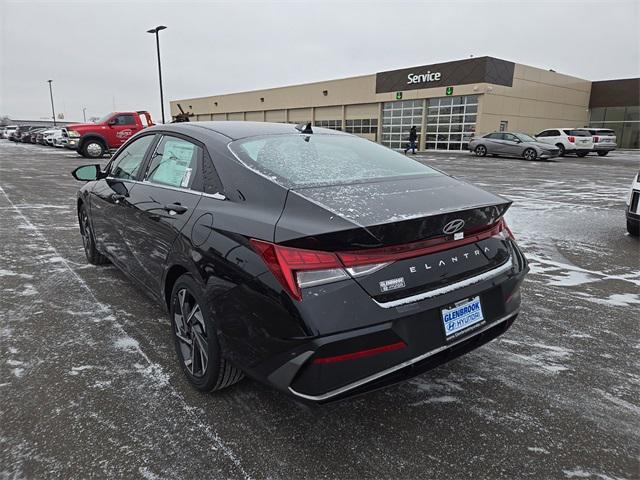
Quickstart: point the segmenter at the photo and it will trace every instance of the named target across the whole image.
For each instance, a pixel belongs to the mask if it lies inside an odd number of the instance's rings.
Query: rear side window
[[[197,175],[198,163],[198,159],[200,156],[200,147],[188,141],[179,138],[168,136],[164,136],[158,145],[153,155],[148,168],[147,180],[154,183],[181,188],[191,188]]]
[[[361,182],[383,178],[391,178],[421,175],[442,175],[435,170],[394,151],[368,140],[350,136],[317,134],[309,135],[279,135],[252,137],[230,143],[230,149],[244,164],[277,182],[289,186],[306,186],[322,184],[335,184]]]
[[[135,120],[133,115],[118,115],[116,118],[116,124],[119,125],[135,125]]]
[[[494,139],[502,139],[502,134],[500,133],[491,133],[487,135],[483,138]]]
[[[565,134],[573,136],[584,137],[588,137],[592,135],[590,131],[586,130],[576,129],[573,129],[569,130],[563,130]]]

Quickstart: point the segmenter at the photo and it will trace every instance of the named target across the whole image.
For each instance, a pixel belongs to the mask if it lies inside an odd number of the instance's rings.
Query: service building
[[[395,149],[404,148],[411,126],[417,126],[420,149],[458,150],[465,149],[471,136],[499,130],[510,130],[534,134],[546,128],[594,126],[612,128],[617,132],[619,148],[639,148],[640,116],[640,78],[596,82],[491,57],[481,57],[389,71],[369,75],[246,92],[171,101],[171,113],[173,117],[180,113],[179,106],[191,115],[191,121],[220,120],[262,121],[295,123],[310,122],[314,125],[336,129],[359,135]]]

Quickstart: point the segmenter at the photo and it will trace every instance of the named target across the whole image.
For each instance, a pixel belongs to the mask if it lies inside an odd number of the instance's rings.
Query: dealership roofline
[[[261,88],[255,88],[248,90],[231,91],[224,93],[218,93],[180,98],[175,100],[169,100],[173,103],[178,102],[184,102],[192,100],[199,100],[203,98],[219,97],[231,95],[244,94],[249,94],[259,92],[264,92],[295,87],[306,87],[325,83],[369,77],[382,73],[408,69],[419,68],[430,65],[437,65],[445,63],[459,62],[476,59],[489,58],[548,71],[558,74],[583,80],[593,81],[594,80],[585,79],[572,74],[561,72],[551,68],[547,68],[518,62],[488,55],[481,55],[461,59],[441,61],[433,64],[412,65],[404,67],[399,67],[388,70],[383,70],[366,74],[361,74],[350,76],[343,76],[309,82],[297,83]],[[618,79],[609,79],[613,81]]]

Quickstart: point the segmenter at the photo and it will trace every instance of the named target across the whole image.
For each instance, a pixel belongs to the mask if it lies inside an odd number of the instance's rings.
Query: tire
[[[82,156],[86,158],[101,158],[104,154],[106,149],[102,141],[97,139],[89,139],[84,142],[79,150]]]
[[[84,249],[86,257],[89,263],[95,265],[100,265],[108,263],[108,259],[98,251],[95,245],[95,241],[86,209],[83,203],[80,207],[78,213],[79,220]]]
[[[640,225],[636,224],[634,224],[628,220],[627,221],[627,230],[630,236],[636,237],[640,236]]]
[[[190,274],[183,274],[175,283],[171,294],[170,311],[170,316],[176,351],[177,358],[185,375],[193,387],[202,392],[208,392],[220,390],[239,382],[244,376],[243,372],[232,365],[223,357],[217,337],[215,325],[207,299],[202,289]]]
[[[537,152],[532,148],[528,148],[524,150],[523,154],[523,158],[527,160],[532,161],[536,160],[537,156]]]
[[[598,155],[603,157],[608,155],[609,151],[597,151],[597,153]]]
[[[485,146],[484,145],[480,145],[476,147],[474,151],[476,155],[477,156],[482,157],[486,156],[487,152],[487,150]]]
[[[555,145],[559,148],[559,151],[558,156],[562,157],[564,156],[566,152],[565,148],[563,144],[560,143]]]
[[[576,155],[581,158],[583,158],[587,156],[588,152],[576,152]]]

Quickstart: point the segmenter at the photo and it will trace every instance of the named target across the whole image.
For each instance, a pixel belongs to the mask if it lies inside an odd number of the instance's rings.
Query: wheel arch
[[[190,272],[187,268],[180,264],[174,264],[168,268],[165,274],[165,278],[163,284],[163,290],[162,295],[165,305],[168,311],[170,309],[171,299],[171,295],[173,288],[178,278],[184,274]]]
[[[81,150],[87,141],[92,140],[97,140],[101,142],[106,150],[108,150],[108,143],[105,137],[99,134],[95,133],[90,133],[81,137],[79,142],[78,143],[78,151],[82,151]]]

